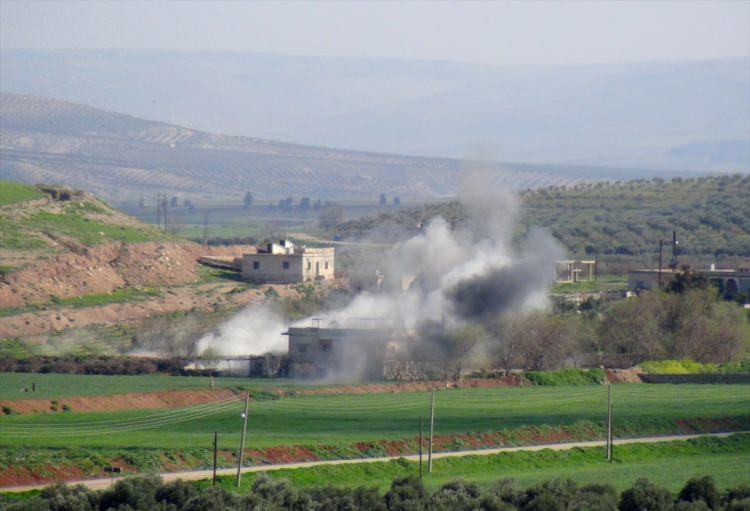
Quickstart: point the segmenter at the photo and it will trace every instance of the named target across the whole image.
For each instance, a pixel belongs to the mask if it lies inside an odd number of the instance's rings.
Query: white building
[[[334,247],[319,248],[299,247],[287,240],[281,240],[277,243],[268,243],[264,249],[259,249],[257,253],[244,254],[242,258],[241,271],[242,277],[253,282],[272,283],[295,283],[316,280],[326,280],[334,278]]]

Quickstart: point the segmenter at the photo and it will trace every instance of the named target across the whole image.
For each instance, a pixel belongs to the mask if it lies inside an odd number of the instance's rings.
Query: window
[[[311,261],[308,260],[307,265],[307,269],[310,270],[312,269],[312,265]]]
[[[283,261],[283,269],[285,270],[289,270],[290,266],[290,263],[287,261]]]
[[[328,267],[328,263],[327,260],[324,264],[324,267],[327,271]]]
[[[258,261],[253,261],[253,269],[255,270],[259,270],[260,268],[260,262]]]
[[[297,349],[298,353],[302,354],[306,354],[308,351],[308,345],[304,344],[299,344],[297,347]]]

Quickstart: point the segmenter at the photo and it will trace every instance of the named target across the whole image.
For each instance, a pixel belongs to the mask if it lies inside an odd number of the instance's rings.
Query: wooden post
[[[238,454],[238,463],[236,479],[236,485],[239,489],[241,480],[241,472],[243,455],[245,439],[247,424],[248,417],[249,399],[250,396],[248,392],[245,399],[245,405],[243,417],[243,428],[242,430],[240,446]]]
[[[662,260],[663,244],[663,240],[659,240],[659,253],[658,272],[657,283],[658,281],[657,287],[661,290],[662,274]]]
[[[434,423],[435,401],[435,390],[433,390],[431,397],[431,403],[430,426],[429,440],[428,453],[428,473],[431,473],[432,469],[433,438],[434,432]]]
[[[612,460],[612,443],[613,439],[612,432],[612,393],[611,384],[608,384],[608,404],[607,427],[607,438],[606,455],[606,459],[611,462]]]
[[[217,463],[218,436],[218,433],[214,431],[213,452],[213,472],[212,483],[215,487],[216,483]]]
[[[423,426],[422,423],[422,416],[420,416],[419,419],[419,479],[422,480],[422,442],[423,444],[422,437]]]

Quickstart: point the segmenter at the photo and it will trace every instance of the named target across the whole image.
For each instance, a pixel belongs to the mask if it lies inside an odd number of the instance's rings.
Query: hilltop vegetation
[[[70,196],[63,200],[57,199],[33,186],[7,181],[0,181],[0,250],[22,250],[46,248],[55,251],[65,248],[93,246],[110,242],[139,242],[163,240],[167,237],[154,227],[139,222],[111,208],[104,203],[85,193],[70,191]]]
[[[725,256],[750,257],[750,175],[738,175],[664,180],[580,184],[572,187],[550,187],[522,193],[521,232],[533,226],[548,228],[566,247],[572,257],[590,257],[595,253],[622,257],[651,256],[657,253],[660,239],[665,241],[665,262],[669,260],[672,229],[677,229],[680,255],[718,259]],[[459,225],[466,220],[466,212],[459,202],[426,205],[420,208],[347,222],[337,227],[336,234],[346,238],[360,237],[373,232],[375,236],[389,232],[383,226],[390,226],[416,233],[418,224],[437,216],[442,216],[455,225]]]

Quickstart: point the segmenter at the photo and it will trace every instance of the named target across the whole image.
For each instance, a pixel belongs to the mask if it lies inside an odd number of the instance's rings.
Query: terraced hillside
[[[652,257],[658,252],[659,240],[671,241],[672,231],[677,230],[680,243],[680,253],[684,256],[706,259],[727,257],[750,258],[750,176],[737,174],[730,176],[626,182],[582,184],[569,188],[554,187],[523,193],[522,217],[524,228],[539,226],[548,228],[567,248],[571,255],[581,257],[595,253],[625,257]],[[402,232],[435,216],[442,216],[457,225],[465,220],[465,212],[459,202],[447,202],[348,222],[338,227],[338,234],[345,238],[356,238],[370,232],[387,233],[386,225],[395,225],[394,232]]]
[[[61,183],[85,189],[111,200],[121,200],[159,191],[188,198],[239,200],[248,189],[258,198],[305,196],[328,198],[377,198],[381,192],[406,198],[453,195],[463,165],[459,160],[414,157],[351,151],[289,144],[252,138],[218,135],[114,113],[71,103],[23,95],[1,94],[0,99],[0,177],[30,183]],[[485,165],[492,173],[495,185],[522,189],[553,185],[567,185],[586,180],[604,179],[616,175],[631,178],[655,175],[649,171],[622,170],[596,167],[490,163]]]
[[[175,238],[116,210],[85,192],[45,185],[38,187],[0,180],[0,356],[24,357],[31,355],[68,353],[82,348],[98,353],[125,352],[132,348],[136,333],[147,331],[157,336],[152,344],[164,343],[165,332],[195,330],[195,335],[213,327],[233,309],[264,298],[267,287],[253,286],[200,266],[197,260],[203,254],[234,255],[253,249],[245,246],[228,247],[207,247]],[[297,297],[298,293],[290,286],[274,286],[275,296]],[[177,315],[181,321],[171,321]]]

